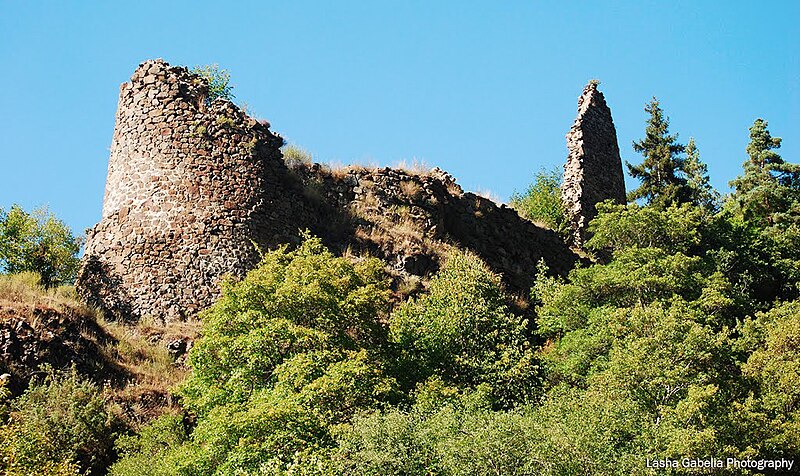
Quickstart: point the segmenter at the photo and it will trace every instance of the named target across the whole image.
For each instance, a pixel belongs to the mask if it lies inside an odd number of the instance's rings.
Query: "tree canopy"
[[[18,205],[14,205],[6,212],[0,209],[0,271],[11,274],[31,271],[39,274],[43,285],[47,287],[70,283],[74,280],[79,264],[78,253],[80,249],[80,240],[76,239],[69,228],[59,219],[45,208],[40,208],[28,213]]]

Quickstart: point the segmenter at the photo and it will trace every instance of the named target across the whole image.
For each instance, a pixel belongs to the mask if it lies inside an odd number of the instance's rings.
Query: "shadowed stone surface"
[[[610,110],[602,93],[597,88],[596,82],[589,82],[578,100],[578,115],[566,137],[567,141],[568,155],[564,170],[562,193],[572,231],[572,244],[581,247],[587,238],[587,228],[589,223],[596,215],[596,204],[605,200],[610,199],[618,203],[626,203],[626,196],[623,171],[616,133]]]

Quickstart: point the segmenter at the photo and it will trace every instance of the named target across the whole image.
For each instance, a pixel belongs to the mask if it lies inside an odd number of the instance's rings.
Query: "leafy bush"
[[[220,69],[217,64],[213,64],[194,67],[191,72],[203,78],[208,84],[209,90],[206,102],[208,104],[219,98],[230,101],[234,99],[233,88],[230,84],[230,75],[228,71],[224,69]]]
[[[149,476],[173,474],[180,474],[180,468],[185,467],[197,449],[189,443],[187,431],[183,424],[181,415],[166,414],[154,420],[134,435],[124,435],[117,439],[115,446],[117,450],[123,457],[111,467],[110,474],[121,476]]]
[[[642,207],[636,204],[618,205],[609,202],[597,203],[598,216],[590,224],[589,232],[593,235],[586,244],[587,249],[617,251],[632,247],[645,248],[658,248],[672,252],[687,252],[698,245],[700,241],[700,226],[704,217],[704,210],[687,204],[660,209],[655,207]]]
[[[610,262],[572,270],[566,282],[540,274],[534,292],[541,304],[537,310],[539,330],[550,342],[539,352],[545,368],[548,397],[533,413],[554,422],[545,441],[553,450],[548,455],[569,454],[571,459],[602,465],[595,472],[614,473],[610,468],[629,465],[628,474],[640,472],[641,455],[656,458],[704,457],[710,454],[735,457],[796,455],[791,424],[794,399],[791,375],[800,358],[785,347],[793,334],[793,310],[784,308],[776,314],[763,314],[739,331],[745,340],[737,339],[734,329],[742,315],[742,293],[720,268],[719,256],[740,251],[721,248],[714,255],[702,255],[725,216],[709,220],[706,211],[691,206],[656,208],[632,206],[601,206],[601,214],[592,224],[595,234],[593,245],[615,251]],[[580,439],[588,433],[600,445]],[[624,419],[613,416],[624,408]],[[776,406],[773,397],[784,399]],[[563,444],[575,440],[576,446]]]
[[[510,475],[533,474],[535,456],[530,453],[532,440],[526,431],[527,427],[523,412],[495,412],[491,410],[491,400],[485,387],[476,390],[456,395],[446,403],[432,409],[425,405],[416,405],[408,412],[397,410],[367,415],[359,419],[339,437],[340,447],[332,458],[338,473],[348,475],[414,475],[418,474],[445,475],[499,474]]]
[[[756,398],[751,399],[746,403],[745,408],[751,419],[761,430],[765,446],[775,454],[783,454],[796,458],[800,455],[800,344],[800,302],[782,303],[767,312],[760,313],[754,318],[746,320],[742,326],[741,346],[751,352],[746,362],[742,366],[743,374],[756,382]]]
[[[510,204],[512,208],[516,209],[521,216],[551,229],[564,236],[569,232],[569,226],[566,216],[566,209],[561,197],[562,172],[557,169],[539,171],[535,176],[535,180],[523,194],[513,193]]]
[[[68,227],[45,208],[39,208],[30,213],[25,212],[20,206],[14,204],[8,212],[0,211],[0,271],[11,274],[31,271],[39,274],[43,285],[48,287],[71,283],[74,279],[79,265],[78,252],[80,248],[80,241],[74,237]]]
[[[636,408],[626,402],[611,402],[604,408],[605,399],[584,403],[575,392],[561,389],[540,406],[508,411],[492,411],[487,388],[479,388],[475,391],[459,393],[433,407],[426,403],[414,405],[408,412],[396,409],[363,416],[338,435],[339,446],[329,457],[328,474],[361,475],[453,475],[499,474],[503,475],[626,474],[645,474],[640,442],[630,438],[640,424]],[[421,396],[420,401],[428,401],[427,397]]]
[[[198,414],[197,427],[186,439],[173,422],[160,422],[136,439],[122,442],[123,459],[113,467],[112,474],[129,474],[148,455],[157,462],[150,467],[151,474],[279,474],[333,445],[332,429],[349,421],[357,411],[372,409],[392,400],[394,381],[386,376],[379,358],[387,337],[378,319],[385,314],[389,296],[380,261],[368,258],[355,263],[332,255],[317,238],[308,238],[294,251],[282,248],[265,254],[258,268],[250,272],[242,282],[225,282],[222,296],[203,316],[202,337],[193,348],[188,359],[193,371],[180,390],[186,406]]]
[[[340,348],[356,350],[362,347],[373,347],[381,343],[383,330],[377,319],[388,307],[388,283],[382,278],[383,266],[377,259],[367,259],[354,264],[344,258],[336,258],[324,247],[318,238],[307,238],[298,249],[291,251],[284,248],[265,254],[258,268],[252,271],[240,283],[224,282],[222,296],[203,316],[203,338],[194,346],[189,360],[193,371],[183,390],[186,402],[192,409],[202,413],[223,402],[244,401],[256,390],[271,386],[271,377],[277,366],[298,354]]]
[[[107,402],[102,392],[91,382],[79,376],[74,369],[70,373],[58,374],[48,370],[42,382],[34,382],[25,393],[10,403],[8,420],[0,429],[0,467],[9,475],[46,474],[74,474],[79,470],[98,470],[107,466],[112,458],[112,447],[115,434],[113,417],[106,406]]]
[[[431,280],[428,294],[402,304],[392,315],[390,322],[392,340],[399,346],[401,354],[401,368],[398,375],[416,383],[436,374],[456,385],[474,386],[483,383],[490,384],[499,405],[509,405],[531,398],[537,387],[537,367],[530,344],[526,337],[526,322],[511,313],[507,308],[499,277],[490,271],[478,257],[467,252],[455,251],[447,259],[439,272]]]

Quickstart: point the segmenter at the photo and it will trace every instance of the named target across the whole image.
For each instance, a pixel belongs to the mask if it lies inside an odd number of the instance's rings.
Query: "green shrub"
[[[180,415],[165,414],[154,420],[134,435],[124,435],[117,439],[115,446],[122,458],[110,468],[109,474],[117,476],[150,476],[176,474],[185,474],[182,470],[190,466],[189,461],[193,456],[192,452],[197,450],[189,444],[187,431]]]
[[[569,230],[569,226],[566,216],[566,209],[561,197],[561,190],[562,174],[559,169],[545,170],[544,169],[535,174],[534,181],[523,194],[515,193],[511,196],[510,206],[518,211],[521,216],[555,231],[565,237]]]
[[[0,430],[0,466],[8,475],[39,474],[74,474],[78,470],[100,470],[111,462],[114,437],[114,419],[106,406],[107,402],[101,390],[91,382],[79,376],[74,369],[70,373],[59,374],[49,371],[41,382],[33,382],[25,393],[10,403],[8,420]]]
[[[230,101],[234,99],[233,88],[230,84],[230,75],[228,71],[224,69],[220,69],[217,64],[196,66],[190,71],[202,78],[208,83],[209,91],[205,102],[209,104],[218,98],[224,99]]]
[[[742,407],[749,386],[739,373],[732,329],[737,320],[737,297],[731,282],[703,256],[691,256],[701,244],[701,212],[690,206],[655,209],[650,207],[610,206],[592,224],[595,231],[594,244],[613,251],[611,262],[573,269],[566,281],[539,275],[534,292],[541,304],[537,309],[538,330],[549,342],[539,352],[545,368],[548,398],[533,412],[551,425],[545,425],[546,461],[561,453],[571,461],[585,461],[591,464],[590,474],[642,474],[642,458],[747,457],[759,453],[760,437],[749,430],[746,413]]]
[[[187,405],[202,413],[220,403],[246,400],[253,391],[270,386],[272,373],[279,364],[297,354],[338,348],[353,349],[376,346],[383,338],[383,331],[377,317],[385,313],[388,305],[388,284],[383,277],[383,266],[378,260],[369,259],[354,263],[344,258],[334,257],[317,238],[308,238],[293,252],[283,248],[265,254],[260,265],[239,283],[223,283],[223,295],[203,316],[203,337],[193,348],[189,360],[193,370],[183,390]]]
[[[185,405],[197,414],[197,425],[190,436],[184,436],[175,421],[162,421],[137,437],[122,441],[123,459],[113,467],[112,475],[136,474],[134,468],[151,457],[150,474],[281,474],[316,458],[334,445],[332,429],[347,423],[357,412],[372,410],[394,399],[394,380],[386,375],[380,359],[387,338],[379,320],[388,312],[388,285],[383,275],[383,263],[371,258],[355,262],[332,255],[317,238],[307,237],[296,250],[280,249],[263,254],[261,264],[240,282],[225,282],[222,296],[203,316],[202,338],[197,341],[188,357],[192,372],[180,390]]]
[[[475,386],[482,383],[490,384],[498,404],[509,405],[531,398],[537,387],[537,367],[530,344],[525,333],[527,323],[508,311],[499,277],[491,272],[479,258],[467,252],[456,251],[448,257],[442,268],[431,280],[428,293],[403,304],[392,314],[390,322],[391,338],[399,346],[401,366],[397,376],[410,379],[407,385],[422,381],[435,374],[456,385]]]
[[[643,207],[636,204],[618,205],[609,202],[597,203],[598,216],[590,223],[589,232],[593,235],[586,244],[587,248],[595,250],[606,250],[614,252],[633,247],[642,248],[658,248],[671,252],[679,252],[686,253],[700,244],[700,227],[705,217],[704,209],[686,204],[679,206],[673,205],[665,208]]]
[[[46,287],[68,284],[74,280],[79,264],[78,254],[80,247],[80,241],[74,237],[68,227],[45,208],[40,208],[28,213],[16,204],[7,213],[0,209],[0,271],[11,274],[29,271],[38,273],[41,277],[41,283]]]
[[[199,420],[191,439],[202,448],[195,455],[196,464],[213,469],[218,474],[234,474],[238,471],[253,475],[269,467],[268,475],[298,466],[305,457],[334,446],[332,431],[339,425],[347,423],[356,412],[374,409],[388,400],[393,387],[392,381],[384,376],[380,366],[373,361],[366,350],[342,352],[335,351],[299,354],[281,364],[274,372],[273,386],[254,392],[247,402],[240,404],[231,403],[217,406]]]
[[[755,318],[747,319],[742,326],[741,344],[743,348],[752,352],[742,367],[744,375],[756,382],[756,397],[748,402],[747,409],[755,423],[760,425],[765,446],[775,454],[786,454],[795,457],[800,456],[800,302],[781,303],[769,311],[757,314]]]
[[[294,145],[287,145],[281,148],[281,149],[285,163],[289,169],[295,169],[302,166],[308,166],[312,165],[313,161],[311,154],[299,147]]]
[[[505,475],[566,474],[570,473],[543,471],[545,464],[536,444],[541,440],[538,432],[542,430],[528,413],[521,411],[492,411],[488,389],[480,387],[476,390],[455,395],[445,403],[433,408],[427,405],[416,405],[406,412],[397,409],[362,416],[338,435],[339,447],[330,457],[331,465],[336,469],[329,474],[376,476],[391,475],[438,475],[459,476],[491,474]],[[554,461],[563,467],[570,462],[557,457]]]

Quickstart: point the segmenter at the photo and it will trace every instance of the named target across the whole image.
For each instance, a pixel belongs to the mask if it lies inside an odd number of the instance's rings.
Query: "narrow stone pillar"
[[[587,231],[589,223],[596,215],[596,204],[609,199],[619,203],[626,203],[626,195],[623,170],[616,133],[610,110],[602,93],[597,88],[597,81],[592,81],[584,89],[578,100],[578,114],[573,125],[566,136],[567,141],[568,155],[564,170],[564,178],[562,186],[562,196],[572,231],[572,243],[580,248],[588,238]]]

